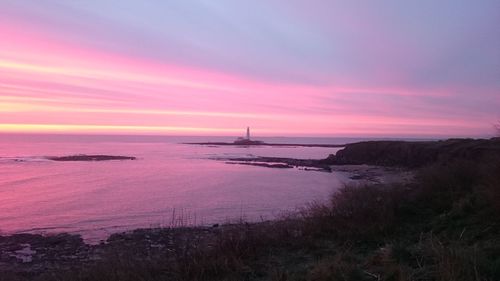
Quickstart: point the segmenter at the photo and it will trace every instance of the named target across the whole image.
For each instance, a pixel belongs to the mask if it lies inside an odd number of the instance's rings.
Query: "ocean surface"
[[[276,169],[243,165],[228,164],[211,158],[269,156],[320,159],[336,152],[339,148],[303,147],[245,147],[188,145],[183,142],[232,141],[233,137],[108,136],[18,135],[0,135],[0,234],[24,233],[48,233],[65,232],[81,234],[88,242],[97,242],[113,233],[143,227],[168,227],[212,224],[241,220],[253,221],[273,219],[287,211],[292,211],[311,202],[325,200],[348,179],[341,174],[293,169]],[[89,162],[58,162],[46,160],[45,156],[60,156],[78,154],[98,154],[136,156],[138,160]],[[265,142],[335,144],[352,142],[360,139],[318,138],[259,138]]]

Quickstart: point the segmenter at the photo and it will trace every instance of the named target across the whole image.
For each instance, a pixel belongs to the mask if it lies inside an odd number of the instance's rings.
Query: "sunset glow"
[[[274,1],[242,4],[230,1],[187,1],[147,3],[140,1],[0,1],[0,133],[98,133],[198,135],[239,135],[246,126],[252,126],[256,135],[366,136],[487,136],[493,133],[491,124],[500,117],[500,38],[497,34],[500,23],[500,5],[492,0],[475,3],[462,1],[424,2],[418,10],[401,3],[383,4],[379,12],[347,2],[313,1],[317,5],[308,5],[308,1]],[[428,13],[425,6],[432,6],[435,12]],[[398,16],[391,14],[391,9],[398,9]]]

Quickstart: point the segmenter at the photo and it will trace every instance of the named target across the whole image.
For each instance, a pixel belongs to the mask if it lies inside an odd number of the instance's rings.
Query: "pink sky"
[[[383,12],[363,6],[331,4],[327,1],[313,1],[308,9],[303,9],[303,2],[271,1],[267,4],[218,6],[201,1],[169,7],[135,7],[136,2],[124,2],[122,10],[116,11],[108,1],[85,5],[23,0],[16,3],[0,3],[0,98],[0,132],[208,135],[239,135],[250,125],[257,136],[352,136],[403,137],[488,136],[493,134],[492,124],[500,118],[500,54],[500,39],[488,37],[500,15],[485,4],[445,16],[426,14],[434,24],[414,22],[422,14],[396,7],[391,12],[394,22],[389,21]],[[324,13],[326,8],[337,8],[339,16],[334,19]],[[177,16],[169,22],[162,18],[162,8]],[[432,9],[447,8],[445,3]]]

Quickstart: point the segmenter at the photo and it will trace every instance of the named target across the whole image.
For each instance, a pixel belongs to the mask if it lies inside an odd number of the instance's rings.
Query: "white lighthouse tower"
[[[233,143],[233,144],[238,145],[242,145],[246,146],[253,145],[263,145],[264,143],[264,142],[256,140],[251,140],[250,133],[250,128],[248,125],[246,132],[246,137],[238,137]]]

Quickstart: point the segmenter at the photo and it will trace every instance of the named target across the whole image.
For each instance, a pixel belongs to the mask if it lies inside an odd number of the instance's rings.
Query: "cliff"
[[[494,138],[490,139],[452,139],[437,141],[418,141],[413,142],[403,141],[370,141],[354,143],[346,145],[344,149],[338,151],[335,155],[331,155],[322,162],[333,165],[358,164],[363,164],[387,166],[401,166],[413,168],[418,167],[437,162],[446,162],[456,160],[469,160],[480,161],[486,158],[500,158],[500,138]]]

